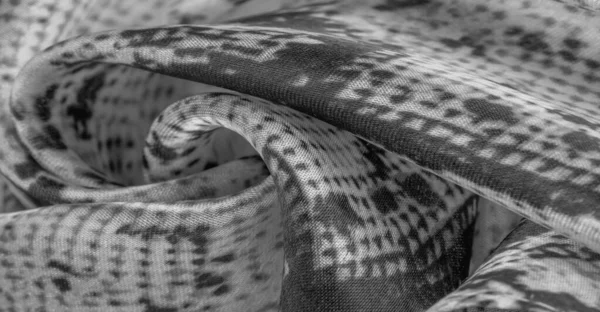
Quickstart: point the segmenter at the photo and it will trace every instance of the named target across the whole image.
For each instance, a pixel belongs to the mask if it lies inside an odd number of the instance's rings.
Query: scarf
[[[594,312],[600,309],[600,3],[594,0],[171,0],[0,0],[0,213],[0,311],[288,311],[426,311],[430,312],[485,311]]]

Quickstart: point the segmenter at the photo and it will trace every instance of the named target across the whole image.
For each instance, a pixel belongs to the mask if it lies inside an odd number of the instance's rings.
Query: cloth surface
[[[462,311],[600,311],[600,6],[596,1],[472,0],[171,0],[0,0],[0,262],[0,311],[418,311],[439,312]]]

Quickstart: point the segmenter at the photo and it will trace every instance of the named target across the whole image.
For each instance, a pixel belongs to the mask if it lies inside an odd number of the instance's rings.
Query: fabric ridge
[[[0,311],[266,311],[581,312],[600,311],[600,3],[594,0],[158,0],[0,0],[0,277]]]

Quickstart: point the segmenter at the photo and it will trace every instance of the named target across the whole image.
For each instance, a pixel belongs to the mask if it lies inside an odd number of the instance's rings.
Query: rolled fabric
[[[600,133],[600,75],[600,15],[595,1],[521,1],[421,0],[317,1],[256,0],[244,1],[32,0],[0,2],[0,103],[0,175],[0,310],[18,311],[600,311]]]

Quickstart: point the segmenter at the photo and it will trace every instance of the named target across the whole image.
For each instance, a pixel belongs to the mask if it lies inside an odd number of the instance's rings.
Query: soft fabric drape
[[[0,9],[0,311],[423,311],[434,312],[467,311],[600,312],[600,4],[592,0],[327,0],[3,0]]]

